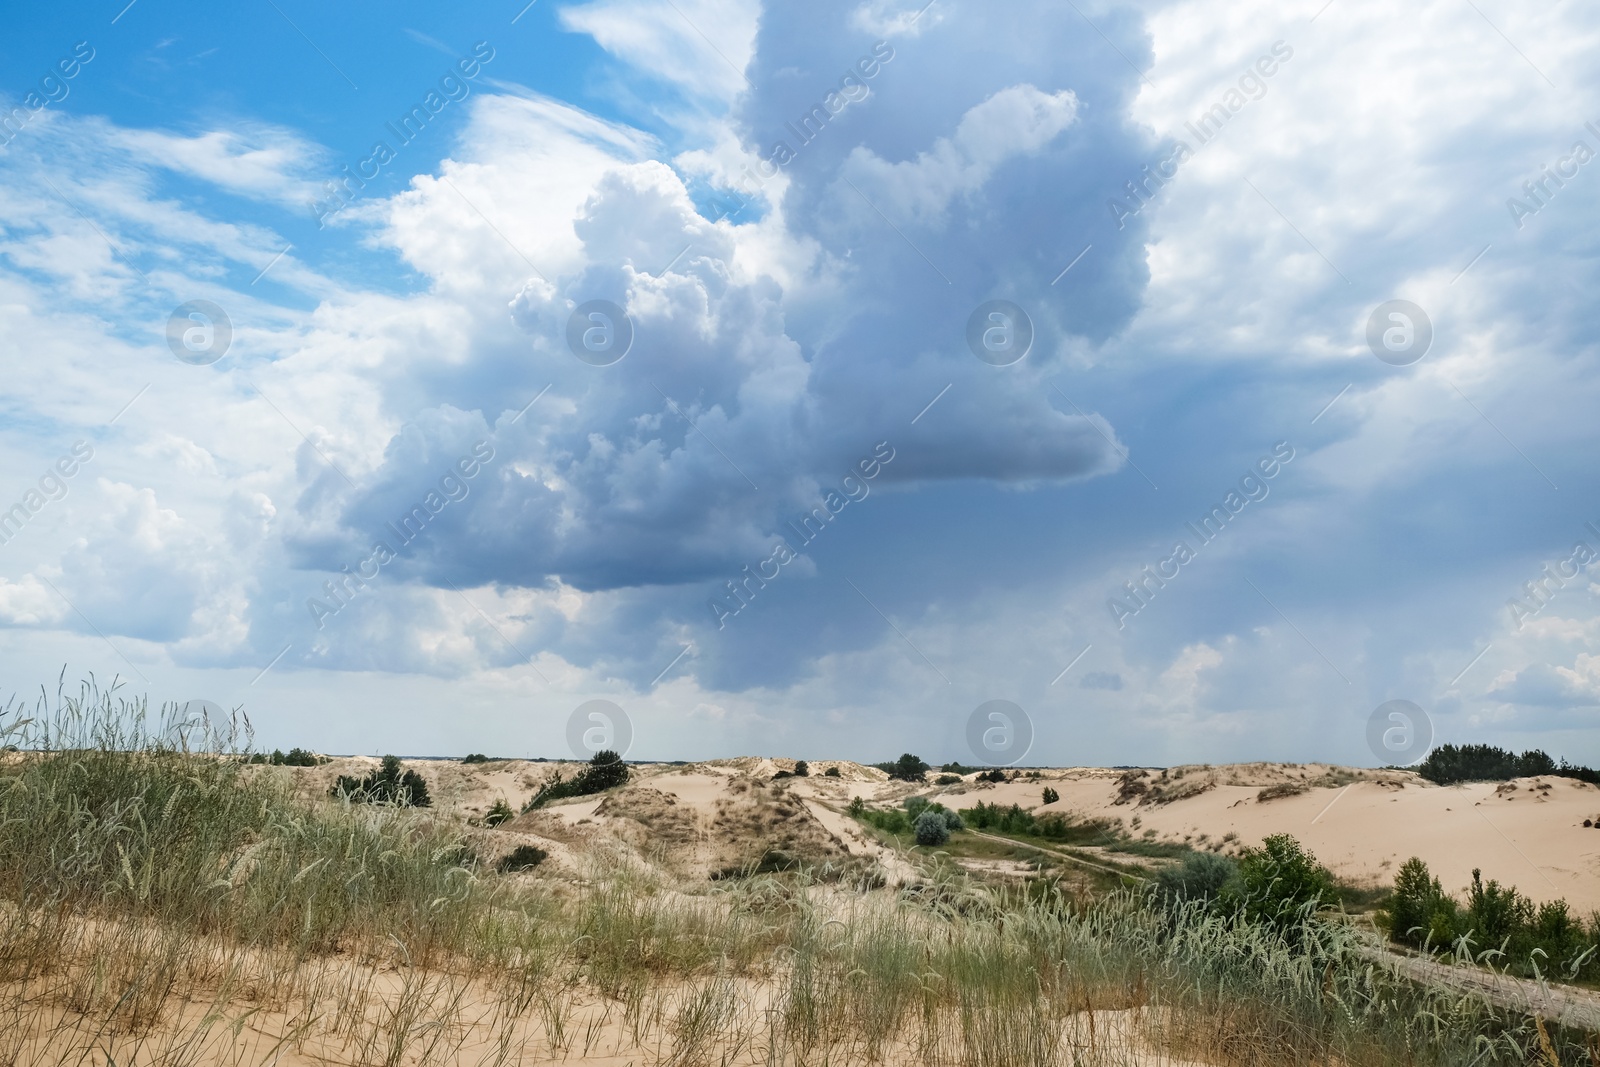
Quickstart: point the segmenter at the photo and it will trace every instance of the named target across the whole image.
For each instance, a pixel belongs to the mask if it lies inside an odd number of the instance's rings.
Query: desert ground
[[[526,838],[571,863],[569,842],[606,834],[645,849],[671,840],[678,869],[703,876],[746,859],[753,848],[781,838],[817,859],[846,854],[880,864],[893,881],[910,875],[900,860],[842,812],[853,796],[871,803],[893,803],[915,792],[959,811],[981,802],[1111,821],[1132,836],[1231,853],[1278,833],[1291,833],[1343,880],[1375,887],[1388,884],[1399,865],[1414,855],[1425,860],[1449,892],[1463,893],[1475,868],[1539,902],[1564,897],[1581,915],[1600,908],[1600,824],[1600,788],[1559,776],[1438,787],[1410,771],[1365,769],[1319,764],[1196,765],[1166,769],[1053,768],[1003,783],[979,783],[971,772],[949,786],[895,782],[881,769],[847,761],[812,761],[809,777],[780,779],[782,791],[799,803],[798,810],[754,809],[776,773],[794,770],[793,758],[748,757],[683,765],[635,764],[630,784],[618,793],[558,803],[500,826],[500,834]],[[557,771],[570,775],[579,765],[515,760],[468,765],[442,760],[407,761],[428,780],[437,809],[463,821],[479,818],[498,797],[518,810]],[[353,757],[313,769],[277,769],[319,792],[339,774],[366,773],[378,764],[374,758]],[[747,807],[756,821],[742,827],[728,820]],[[777,819],[783,829],[763,836],[762,818]],[[1041,800],[1044,786],[1055,788],[1061,798],[1048,806]]]
[[[802,777],[789,757],[751,757],[684,764],[633,764],[625,786],[523,810],[542,785],[582,770],[575,761],[407,759],[432,796],[426,810],[340,802],[328,795],[337,778],[376,770],[375,757],[339,757],[309,768],[106,752],[91,757],[6,755],[9,839],[32,849],[0,904],[0,1067],[63,1064],[127,1067],[587,1064],[1103,1064],[1118,1067],[1233,1067],[1245,1064],[1451,1063],[1477,1034],[1494,1043],[1482,1063],[1525,1063],[1528,1049],[1581,1047],[1600,1004],[1589,991],[1463,982],[1446,963],[1406,958],[1384,945],[1365,914],[1323,924],[1329,943],[1311,951],[1203,916],[1152,922],[1137,888],[1174,859],[1149,843],[1236,854],[1273,834],[1292,833],[1344,881],[1379,889],[1415,854],[1459,892],[1475,867],[1539,900],[1564,897],[1581,912],[1600,907],[1598,790],[1560,777],[1440,788],[1407,771],[1273,763],[1146,769],[1028,768],[999,783],[964,774],[910,784],[857,762],[814,760]],[[935,850],[880,832],[849,813],[852,800],[890,807],[918,794],[958,811],[999,804],[1110,827],[1112,844],[1057,848],[968,833]],[[523,845],[543,852],[535,867],[507,871],[499,862]],[[88,800],[50,801],[73,780]],[[484,816],[501,800],[513,814],[492,826]],[[33,839],[19,826],[55,819]]]

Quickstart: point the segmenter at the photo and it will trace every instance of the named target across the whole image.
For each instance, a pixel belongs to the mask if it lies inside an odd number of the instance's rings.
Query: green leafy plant
[[[1292,931],[1302,925],[1323,905],[1335,900],[1332,876],[1292,835],[1278,834],[1266,837],[1261,848],[1245,848],[1238,859],[1239,879],[1225,887],[1224,897],[1237,905],[1251,921],[1267,923],[1284,931]]]
[[[1059,801],[1059,794],[1054,788],[1046,786],[1042,792],[1042,800],[1045,805],[1053,804]]]
[[[825,777],[839,778],[841,775],[839,768],[836,766],[829,766],[824,772]]]

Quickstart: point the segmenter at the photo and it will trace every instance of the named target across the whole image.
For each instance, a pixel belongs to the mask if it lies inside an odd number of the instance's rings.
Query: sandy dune
[[[792,795],[803,807],[805,828],[786,831],[796,844],[876,863],[891,882],[911,877],[902,860],[873,842],[842,810],[855,795],[874,803],[894,803],[914,792],[933,796],[959,811],[981,801],[1119,822],[1129,834],[1231,852],[1276,833],[1292,833],[1342,878],[1384,885],[1407,858],[1420,855],[1450,891],[1462,892],[1475,868],[1539,901],[1563,896],[1581,913],[1600,908],[1600,828],[1582,826],[1585,819],[1600,823],[1600,788],[1558,777],[1438,787],[1407,771],[1371,770],[1316,764],[1238,764],[1145,771],[1095,768],[1054,769],[1000,784],[977,783],[972,775],[945,787],[890,781],[881,770],[846,761],[813,761],[811,777],[772,780],[779,771],[793,771],[794,760],[775,757],[745,757],[686,765],[638,764],[630,788],[654,790],[673,799],[677,820],[691,819],[707,844],[699,866],[741,861],[726,849],[713,856],[733,806],[770,803]],[[580,764],[512,760],[470,765],[440,760],[406,761],[427,778],[437,809],[456,818],[477,820],[497,798],[520,810],[544,782],[558,772],[570,777]],[[593,797],[550,805],[543,816],[515,820],[501,829],[549,847],[544,838],[562,829],[608,833],[620,816]],[[292,774],[307,792],[324,792],[337,774],[364,773],[378,763],[370,757],[351,757]],[[1057,790],[1061,799],[1047,807],[1041,801],[1045,784]],[[744,794],[751,782],[768,792]],[[840,777],[824,777],[828,767],[838,767]],[[634,822],[650,822],[635,809]]]

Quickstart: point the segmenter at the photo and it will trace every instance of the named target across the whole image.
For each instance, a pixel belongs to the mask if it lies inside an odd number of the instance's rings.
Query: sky
[[[1274,760],[1409,764],[1440,742],[1483,742],[1600,762],[1600,383],[1596,383],[1600,228],[1600,14],[1583,5],[1440,0],[1402,8],[1344,0],[976,5],[964,0],[592,0],[440,4],[95,2],[13,12],[0,54],[0,689],[21,699],[89,675],[160,703],[243,711],[262,746],[333,752],[562,757],[605,739],[639,760],[761,755],[1077,766]]]

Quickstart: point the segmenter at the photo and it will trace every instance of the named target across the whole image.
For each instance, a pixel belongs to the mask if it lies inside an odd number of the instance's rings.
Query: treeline
[[[1385,916],[1392,941],[1433,953],[1469,954],[1475,959],[1526,977],[1600,978],[1600,912],[1590,916],[1587,922],[1574,915],[1566,901],[1558,899],[1537,906],[1511,886],[1502,887],[1495,879],[1485,883],[1476,868],[1464,903],[1446,893],[1420,857],[1408,860],[1397,874],[1394,892]]]
[[[1590,768],[1556,761],[1542,750],[1534,749],[1518,754],[1495,746],[1483,744],[1461,745],[1446,744],[1433,749],[1416,769],[1421,776],[1437,784],[1446,785],[1470,781],[1499,781],[1543,775],[1572,778],[1600,786],[1600,772]]]
[[[275,749],[272,753],[252,753],[246,758],[246,762],[252,764],[264,764],[276,766],[313,767],[330,761],[300,747],[294,747],[286,754],[280,750]]]

